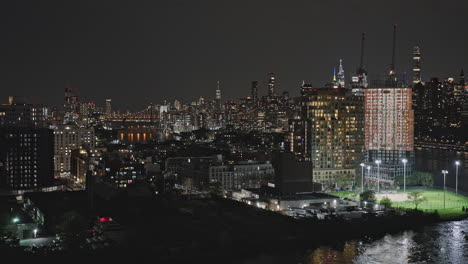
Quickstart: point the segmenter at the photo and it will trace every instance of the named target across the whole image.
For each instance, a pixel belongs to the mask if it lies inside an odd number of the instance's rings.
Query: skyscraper
[[[419,46],[415,46],[413,49],[413,85],[414,85],[422,81],[421,78],[421,51]]]
[[[459,78],[459,85],[461,86],[465,86],[465,80],[464,71],[462,67]]]
[[[300,129],[306,130],[305,137],[311,136],[303,140],[311,150],[308,151],[300,151],[308,155],[313,164],[313,181],[330,186],[336,183],[339,178],[350,180],[354,177],[356,169],[362,159],[364,136],[364,110],[363,105],[364,101],[363,97],[352,94],[351,90],[340,88],[321,88],[317,89],[313,89],[303,98],[302,107],[302,120],[310,120],[310,126],[307,132],[307,123],[298,124]]]
[[[377,88],[369,88],[364,90],[365,96],[365,155],[366,165],[372,166],[372,171],[371,175],[366,175],[375,185],[378,181],[381,184],[392,184],[396,176],[403,175],[404,164],[402,162],[403,158],[408,160],[406,175],[411,175],[414,156],[414,113],[412,107],[412,89],[404,87],[400,88],[390,87],[386,88],[381,87]],[[379,162],[379,166],[375,165]]]
[[[219,110],[221,107],[221,96],[220,83],[218,79],[217,84],[216,94],[215,96],[216,102],[216,106]]]
[[[269,73],[268,74],[268,96],[272,97],[273,96],[275,95],[275,81],[276,83],[275,77],[275,73],[271,72]]]
[[[395,79],[396,77],[396,67],[395,62],[396,44],[396,34],[397,26],[396,23],[393,27],[393,37],[392,54],[392,61],[390,66],[389,77],[391,79]]]
[[[345,88],[345,75],[342,63],[342,59],[340,59],[339,61],[339,65],[338,78],[337,82],[338,80],[339,87],[344,88]]]
[[[108,116],[112,115],[111,102],[113,100],[109,99],[106,99],[105,114]]]
[[[52,130],[44,127],[42,120],[41,107],[11,100],[9,105],[4,105],[0,106],[0,188],[11,190],[17,190],[32,189],[50,186],[53,180],[53,137]]]
[[[54,170],[56,176],[69,176],[71,169],[71,161],[72,159],[71,154],[73,150],[78,149],[83,145],[87,148],[94,149],[95,145],[94,128],[80,128],[75,125],[61,125],[56,127],[55,128],[53,133],[54,135]]]
[[[78,96],[74,95],[72,92],[72,88],[65,88],[65,92],[64,113],[64,120],[63,120],[65,124],[77,120],[79,116],[78,114],[79,110],[79,103]]]
[[[252,81],[251,84],[251,94],[253,103],[256,104],[258,101],[258,81]]]

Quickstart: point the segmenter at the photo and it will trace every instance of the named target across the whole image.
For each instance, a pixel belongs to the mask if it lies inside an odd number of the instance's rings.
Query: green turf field
[[[468,208],[468,197],[462,196],[449,191],[445,191],[445,207],[444,204],[444,191],[440,190],[421,190],[422,196],[426,198],[426,201],[424,201],[418,205],[418,209],[426,211],[432,212],[436,210],[442,218],[448,218],[455,217],[468,216],[468,213],[462,211],[462,207]],[[398,208],[415,209],[415,204],[411,201],[404,201],[398,202],[392,201],[392,207]],[[346,197],[355,200],[359,200],[359,194],[352,192],[335,192],[331,194],[342,197]],[[411,191],[407,191],[408,194]]]
[[[440,190],[426,190],[422,192],[422,196],[428,199],[419,204],[418,208],[423,210],[427,209],[431,210],[450,209],[466,207],[468,206],[468,198],[448,191],[445,192],[445,206],[444,203],[444,191]],[[414,203],[410,201],[405,201],[403,202],[393,202],[393,207],[413,208],[415,207]]]
[[[445,203],[444,200],[444,191],[440,190],[426,190],[422,192],[422,196],[428,199],[418,205],[418,209],[432,212],[437,211],[441,218],[452,218],[457,217],[468,216],[468,213],[462,210],[463,207],[468,208],[468,197],[462,196],[449,191],[445,191]],[[395,207],[407,208],[411,209],[415,208],[414,202],[408,201],[403,202],[394,202],[392,206]]]

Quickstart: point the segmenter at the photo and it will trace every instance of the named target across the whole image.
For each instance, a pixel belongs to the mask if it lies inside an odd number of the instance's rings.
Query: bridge
[[[108,115],[104,117],[105,122],[106,121],[119,122],[153,122],[157,120],[159,120],[160,116],[159,111],[153,103],[150,103],[147,108],[137,112],[133,112],[117,114]]]

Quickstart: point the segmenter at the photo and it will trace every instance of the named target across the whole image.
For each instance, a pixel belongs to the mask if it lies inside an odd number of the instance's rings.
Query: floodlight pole
[[[449,172],[446,170],[442,170],[442,172],[444,176],[444,210],[445,208],[445,200],[446,186],[445,188],[446,180],[446,174]]]
[[[458,168],[460,164],[460,163],[459,161],[455,161],[456,167],[456,194],[458,194]]]

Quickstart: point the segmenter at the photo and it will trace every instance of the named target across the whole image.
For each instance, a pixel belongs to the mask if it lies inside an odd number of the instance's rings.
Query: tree
[[[360,199],[361,201],[374,202],[376,201],[375,191],[371,190],[366,190],[360,194]]]
[[[349,176],[344,174],[335,174],[337,175],[333,175],[335,179],[335,185],[336,189],[346,189],[351,185],[352,181],[352,177]]]
[[[406,175],[406,186],[425,186],[429,187],[433,186],[433,176],[431,173],[419,171],[414,171],[412,175]],[[396,181],[398,185],[402,186],[404,181],[404,176],[402,175],[398,175],[400,176],[397,176],[395,181]]]
[[[214,182],[209,184],[210,193],[212,197],[222,197],[224,193],[223,192],[222,184],[219,182]]]
[[[386,209],[387,208],[391,208],[392,204],[392,203],[391,199],[387,197],[383,197],[380,202],[380,204],[384,205]]]
[[[427,200],[427,198],[422,196],[422,192],[418,191],[419,190],[415,190],[408,194],[408,199],[413,202],[414,202],[415,206],[415,209],[417,209],[419,204]]]

